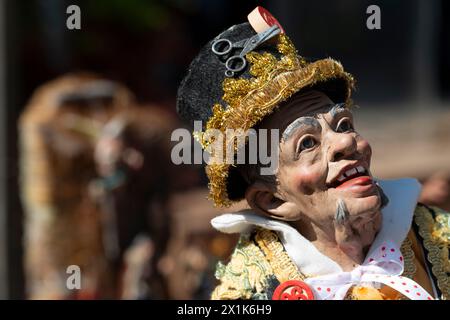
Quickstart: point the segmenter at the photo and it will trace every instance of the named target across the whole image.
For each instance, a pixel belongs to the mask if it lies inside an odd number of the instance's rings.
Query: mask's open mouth
[[[359,166],[349,169],[342,173],[327,186],[330,188],[334,188],[338,189],[347,187],[355,185],[361,185],[372,184],[373,182],[372,178],[369,173],[368,170],[361,166]]]

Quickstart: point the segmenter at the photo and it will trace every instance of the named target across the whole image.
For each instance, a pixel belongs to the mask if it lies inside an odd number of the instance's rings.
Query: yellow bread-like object
[[[351,289],[351,296],[352,300],[385,300],[384,294],[383,296],[380,292],[380,291],[374,288],[370,287],[362,287],[356,286]]]

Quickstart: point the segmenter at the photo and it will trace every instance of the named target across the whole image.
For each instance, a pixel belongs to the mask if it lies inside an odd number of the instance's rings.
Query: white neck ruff
[[[308,277],[343,272],[342,268],[334,261],[323,254],[308,240],[301,235],[296,229],[284,222],[272,219],[266,218],[256,214],[249,210],[239,212],[223,214],[211,220],[211,223],[214,228],[225,233],[244,233],[249,232],[256,226],[271,230],[276,231],[285,248],[287,253],[302,273]],[[419,182],[416,179],[408,178],[403,179],[389,180],[377,180],[386,195],[390,199],[388,205],[382,209],[382,224],[381,228],[369,250],[368,255],[385,241],[390,240],[400,247],[407,235],[410,229],[414,212],[421,189]]]

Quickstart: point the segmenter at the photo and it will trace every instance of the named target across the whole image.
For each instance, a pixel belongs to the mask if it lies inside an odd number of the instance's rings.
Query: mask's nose
[[[334,132],[329,136],[330,142],[329,140],[330,145],[329,152],[329,162],[335,162],[339,161],[343,159],[351,158],[357,150],[357,143],[353,135],[346,133],[338,133]]]

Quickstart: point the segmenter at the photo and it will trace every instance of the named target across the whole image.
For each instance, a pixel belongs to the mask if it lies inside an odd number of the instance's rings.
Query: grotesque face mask
[[[333,235],[337,225],[349,224],[363,236],[367,233],[369,243],[374,237],[373,229],[378,229],[381,221],[380,208],[382,201],[382,192],[373,180],[370,172],[371,148],[369,144],[355,129],[351,111],[340,104],[335,104],[323,93],[316,91],[309,91],[297,95],[271,115],[265,119],[260,128],[280,130],[279,162],[276,174],[276,185],[271,186],[259,179],[248,188],[246,197],[250,205],[260,213],[279,219],[289,221],[305,220],[318,226],[323,230],[332,230]]]

